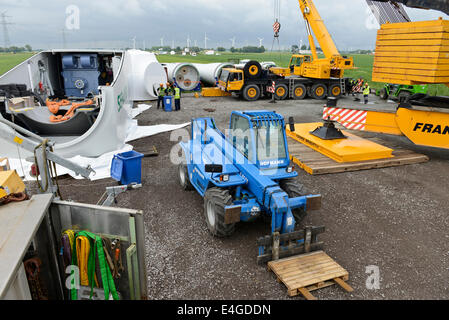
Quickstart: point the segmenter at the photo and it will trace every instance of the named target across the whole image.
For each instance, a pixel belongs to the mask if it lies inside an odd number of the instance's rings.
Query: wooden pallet
[[[282,282],[287,288],[289,296],[296,296],[300,294],[304,296],[307,300],[317,300],[310,292],[311,291],[337,284],[348,292],[352,292],[353,288],[346,283],[349,277],[349,273],[325,253],[322,250],[309,253],[297,256],[269,262],[268,269],[274,272],[277,277],[278,282]]]
[[[293,162],[310,174],[315,175],[346,172],[373,169],[421,163],[429,161],[429,158],[425,155],[415,153],[409,150],[397,149],[393,152],[394,157],[392,158],[355,162],[339,163],[293,139],[289,137],[288,139],[289,151]]]

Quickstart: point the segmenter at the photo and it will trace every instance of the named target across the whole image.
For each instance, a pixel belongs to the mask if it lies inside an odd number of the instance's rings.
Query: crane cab
[[[218,85],[222,91],[231,92],[237,92],[241,90],[243,88],[244,84],[244,74],[243,70],[232,68],[224,68],[222,71],[218,81]]]
[[[255,164],[260,169],[275,169],[284,168],[288,169],[290,163],[286,137],[285,132],[285,124],[283,116],[271,111],[250,111],[240,112],[234,111],[231,116],[229,140],[238,151],[244,155],[246,159]]]

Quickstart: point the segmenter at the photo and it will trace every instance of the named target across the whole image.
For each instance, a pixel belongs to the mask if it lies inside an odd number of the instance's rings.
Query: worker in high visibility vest
[[[366,82],[363,90],[364,99],[364,103],[367,104],[368,104],[368,102],[370,91],[370,87],[368,83],[369,82]]]
[[[173,88],[171,83],[169,82],[167,82],[167,87],[165,92],[167,96],[172,96],[173,94]]]
[[[174,95],[175,107],[175,111],[179,111],[181,107],[181,91],[179,87],[175,85],[174,86]]]
[[[162,101],[162,109],[164,108],[164,104],[163,100],[165,95],[165,89],[163,84],[161,82],[160,86],[157,91],[158,93],[158,98],[157,109],[159,109]]]

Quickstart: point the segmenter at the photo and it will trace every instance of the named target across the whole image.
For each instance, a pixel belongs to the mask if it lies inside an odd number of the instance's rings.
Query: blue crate
[[[173,96],[165,96],[164,99],[164,110],[167,112],[171,112],[173,108],[172,109],[173,105]]]
[[[120,154],[114,155],[111,165],[111,177],[119,182],[123,185],[128,185],[132,183],[141,184],[142,159],[144,155],[135,151],[130,151]]]

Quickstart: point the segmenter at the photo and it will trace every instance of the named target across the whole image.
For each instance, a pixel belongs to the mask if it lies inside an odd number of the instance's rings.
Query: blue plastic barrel
[[[170,112],[172,111],[173,101],[173,96],[165,96],[164,99],[164,109],[166,112]]]
[[[142,159],[144,155],[135,151],[130,151],[128,152],[122,153],[115,155],[112,161],[111,168],[111,177],[119,182],[123,185],[128,185],[134,183],[141,184],[141,177]]]

